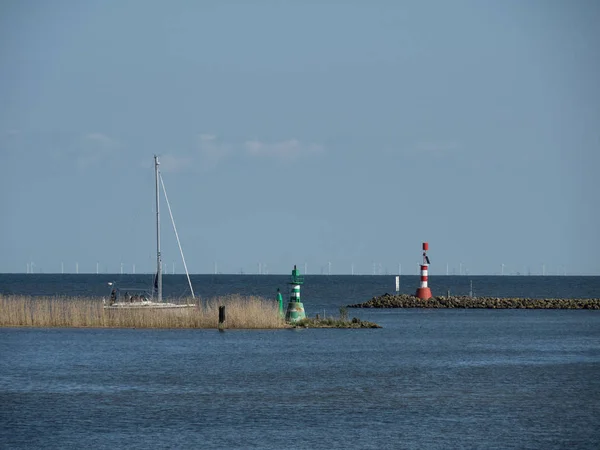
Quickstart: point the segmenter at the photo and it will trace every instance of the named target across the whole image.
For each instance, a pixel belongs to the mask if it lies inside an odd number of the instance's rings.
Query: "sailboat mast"
[[[159,165],[158,156],[154,154],[155,166],[155,186],[156,200],[156,229],[157,251],[157,271],[156,275],[157,279],[157,290],[158,302],[162,302],[162,263],[161,259],[160,238],[160,209],[159,194],[160,196],[159,187]]]

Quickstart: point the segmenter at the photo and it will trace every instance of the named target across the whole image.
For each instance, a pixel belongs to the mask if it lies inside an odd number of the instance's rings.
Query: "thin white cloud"
[[[421,141],[414,146],[414,150],[418,152],[423,153],[437,154],[446,153],[458,150],[462,147],[455,142],[437,141]]]
[[[9,151],[18,151],[19,147],[18,142],[22,140],[21,131],[17,129],[11,129],[0,132],[0,152]]]
[[[308,144],[304,144],[295,139],[269,143],[256,140],[250,140],[245,142],[244,146],[247,154],[257,157],[272,157],[285,160],[291,160],[306,155],[318,153],[324,150],[323,146],[314,143]]]
[[[186,156],[179,156],[171,154],[166,154],[159,157],[161,171],[165,173],[173,173],[185,171],[191,167],[193,162],[193,158]]]
[[[211,134],[199,134],[197,140],[197,150],[201,159],[202,169],[214,169],[220,162],[231,154],[233,149],[231,145],[226,144],[218,140],[216,136]]]
[[[89,141],[98,143],[105,149],[113,148],[117,146],[116,141],[104,134],[96,132],[92,133],[89,133],[83,137]]]
[[[295,139],[271,143],[262,142],[257,140],[249,140],[241,144],[233,144],[224,142],[213,134],[204,133],[196,135],[195,152],[186,155],[164,154],[160,155],[161,169],[164,172],[205,171],[214,169],[225,160],[245,153],[253,157],[270,157],[288,161],[304,155],[318,153],[323,151],[323,146],[315,144],[303,144]]]
[[[77,150],[77,163],[80,168],[85,168],[96,165],[110,158],[117,153],[121,146],[117,141],[102,133],[96,132],[89,133],[83,137],[81,144]]]

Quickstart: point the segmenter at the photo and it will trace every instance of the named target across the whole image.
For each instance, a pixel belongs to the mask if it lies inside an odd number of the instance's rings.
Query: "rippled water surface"
[[[380,323],[383,329],[355,330],[315,329],[269,331],[46,329],[0,329],[0,448],[219,448],[223,449],[342,448],[600,448],[600,312],[580,310],[414,310],[350,310],[349,314]],[[335,311],[339,306],[385,292],[390,280],[362,278],[354,285],[342,276],[333,287],[320,289],[320,295],[306,287],[303,293],[307,309]],[[268,291],[261,280],[246,285],[247,290]],[[222,278],[224,289],[213,289],[212,295],[227,293],[228,280]],[[479,282],[481,290],[496,289]],[[49,289],[42,284],[34,289]]]

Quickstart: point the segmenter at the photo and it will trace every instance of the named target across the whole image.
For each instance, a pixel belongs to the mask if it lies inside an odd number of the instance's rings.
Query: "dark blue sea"
[[[96,329],[0,329],[0,448],[141,448],[298,449],[360,448],[369,449],[528,448],[533,449],[600,448],[600,310],[379,310],[349,309],[349,316],[375,321],[384,328],[363,330],[314,329],[257,331]],[[600,277],[500,277],[432,276],[429,281],[434,294],[469,295],[508,297],[600,298]],[[120,286],[149,287],[152,281],[149,275],[24,275],[0,274],[0,294],[54,295],[103,297],[109,294],[107,281],[116,281]],[[340,307],[395,290],[394,276],[307,276],[301,294],[308,314],[338,315]],[[191,277],[197,295],[206,298],[232,293],[273,298],[277,287],[287,293],[286,276],[201,275]],[[170,274],[164,278],[166,294],[173,299],[186,295],[186,277]],[[418,276],[402,276],[401,291],[411,293],[418,286]]]

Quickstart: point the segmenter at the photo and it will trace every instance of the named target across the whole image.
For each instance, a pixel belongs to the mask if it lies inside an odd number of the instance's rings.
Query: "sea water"
[[[600,440],[600,311],[574,310],[349,310],[349,315],[379,323],[383,329],[224,330],[46,329],[0,329],[0,448],[211,448],[234,449],[259,448],[599,448]],[[333,315],[343,304],[356,303],[394,289],[393,277],[307,277],[303,300],[310,315],[324,309]],[[552,281],[553,289],[544,284],[547,280],[507,280],[481,278],[473,284],[484,295],[515,296],[520,283],[539,296],[551,289],[559,297],[577,285],[581,297],[593,297],[599,283],[593,276]],[[197,287],[204,297],[236,292],[262,295],[285,278],[204,276],[214,284],[213,288]],[[48,279],[18,288],[31,294],[47,295],[60,284],[66,295],[92,295],[95,290],[54,280],[62,276],[45,275]],[[1,293],[19,290],[1,275]],[[461,280],[452,289],[470,288],[469,280]],[[311,295],[310,280],[321,287]],[[182,286],[166,283],[174,293]],[[80,276],[99,283],[97,276]]]

